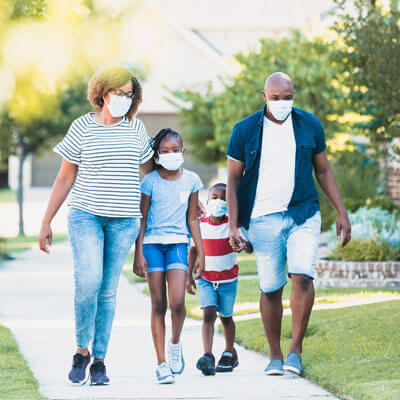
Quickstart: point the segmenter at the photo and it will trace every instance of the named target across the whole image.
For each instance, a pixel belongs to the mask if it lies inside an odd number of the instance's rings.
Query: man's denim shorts
[[[169,244],[154,244],[150,243],[143,245],[143,254],[147,263],[147,273],[156,272],[166,272],[173,269],[181,269],[188,272],[188,258],[187,243]]]
[[[315,266],[317,259],[317,253],[320,239],[321,225],[321,215],[319,211],[309,218],[302,225],[297,225],[291,216],[286,211],[266,215],[251,219],[248,232],[249,240],[252,243],[255,255],[261,292],[268,293],[277,291],[287,283],[286,274],[286,264],[288,264],[288,275],[304,275],[314,279]]]
[[[236,297],[238,280],[237,279],[233,281],[225,283],[216,283],[208,281],[204,278],[200,278],[197,282],[198,293],[200,300],[201,308],[205,308],[211,306],[215,306],[217,311],[223,317],[229,317],[233,315],[234,304]]]

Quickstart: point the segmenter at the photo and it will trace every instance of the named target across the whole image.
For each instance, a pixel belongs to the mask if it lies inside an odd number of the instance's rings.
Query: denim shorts
[[[304,275],[314,279],[315,266],[317,259],[317,253],[320,239],[321,225],[321,215],[319,211],[309,218],[302,225],[297,225],[291,216],[286,211],[266,215],[251,219],[248,234],[250,242],[252,243],[255,255],[261,292],[270,293],[278,290],[284,286],[287,282],[286,275],[286,264],[288,264],[288,275]]]
[[[199,295],[201,308],[205,308],[211,306],[215,306],[217,311],[223,317],[229,317],[233,315],[234,305],[236,297],[238,280],[237,279],[233,281],[225,283],[216,283],[208,281],[204,278],[200,278],[197,282],[198,293]]]
[[[156,272],[165,272],[174,269],[181,269],[188,272],[188,256],[187,243],[169,244],[157,244],[149,243],[143,245],[143,254],[147,263],[147,273]]]

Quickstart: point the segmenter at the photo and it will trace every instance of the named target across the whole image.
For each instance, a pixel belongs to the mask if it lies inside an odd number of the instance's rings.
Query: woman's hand
[[[194,267],[194,279],[196,280],[201,278],[204,272],[205,268],[205,258],[204,254],[198,254]]]
[[[140,277],[145,278],[147,273],[147,263],[145,257],[141,254],[135,253],[135,256],[133,266],[133,273]]]
[[[51,228],[50,223],[44,223],[43,221],[40,231],[38,239],[40,251],[41,250],[45,252],[48,253],[50,252],[49,246],[51,246],[52,242],[53,234]]]
[[[229,242],[233,250],[234,251],[239,253],[246,248],[247,244],[247,243],[243,238],[241,235],[240,230],[237,228],[231,228],[230,231],[230,237]]]
[[[186,283],[186,291],[190,294],[194,295],[195,293],[196,285],[195,281],[191,275],[188,275]]]

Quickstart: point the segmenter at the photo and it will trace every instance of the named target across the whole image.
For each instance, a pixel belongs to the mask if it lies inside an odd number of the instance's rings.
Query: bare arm
[[[52,241],[52,235],[51,224],[52,220],[68,195],[75,181],[78,168],[78,166],[63,159],[61,167],[57,176],[53,187],[51,193],[47,208],[44,215],[39,235],[39,246],[42,251],[49,253],[48,245],[51,245]]]
[[[193,239],[196,249],[197,253],[197,257],[195,262],[194,269],[195,274],[194,278],[199,279],[202,275],[204,271],[205,265],[205,258],[202,240],[200,230],[198,215],[198,190],[190,195],[189,201],[189,205],[188,209],[187,218],[189,229]]]
[[[313,164],[315,172],[315,175],[319,185],[328,198],[331,203],[338,213],[338,217],[336,223],[336,230],[339,239],[342,233],[342,242],[341,246],[344,247],[349,241],[351,237],[351,225],[345,208],[334,176],[327,159],[326,153],[325,151],[313,156]]]
[[[227,193],[226,194],[227,200],[227,204],[229,219],[230,241],[232,247],[234,251],[239,251],[243,250],[245,243],[244,239],[241,236],[238,226],[238,211],[237,190],[244,171],[244,163],[239,161],[234,160],[228,157],[227,167],[228,171]]]
[[[142,216],[139,234],[135,244],[135,254],[133,266],[133,272],[137,275],[142,277],[146,276],[147,265],[143,253],[143,243],[149,210],[151,201],[151,197],[141,193],[141,197],[140,206]]]
[[[139,165],[139,170],[142,175],[146,175],[151,172],[155,169],[154,161],[152,157],[151,159],[142,164]]]

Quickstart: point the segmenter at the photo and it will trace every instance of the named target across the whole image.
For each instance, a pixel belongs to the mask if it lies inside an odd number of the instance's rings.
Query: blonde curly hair
[[[112,66],[103,68],[96,72],[90,80],[88,84],[88,98],[91,104],[96,107],[101,108],[104,106],[104,98],[110,90],[114,90],[126,84],[130,80],[132,83],[132,90],[135,96],[134,97],[130,108],[126,115],[129,120],[131,120],[138,110],[139,105],[142,101],[142,88],[138,80],[128,68],[117,66]]]

